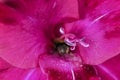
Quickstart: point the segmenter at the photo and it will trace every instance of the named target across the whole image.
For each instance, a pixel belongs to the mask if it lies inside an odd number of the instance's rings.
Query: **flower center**
[[[85,38],[80,38],[82,39],[77,38],[74,34],[70,33],[66,33],[64,29],[64,28],[61,27],[59,30],[59,31],[61,34],[61,36],[59,38],[55,39],[54,44],[55,42],[55,50],[61,55],[66,54],[70,54],[72,50],[73,51],[77,48],[75,47],[80,45],[84,47],[89,47],[89,44],[85,42]]]
[[[55,41],[55,49],[60,55],[69,54],[70,52],[70,46],[69,46],[62,40],[58,40],[60,39],[56,40]]]

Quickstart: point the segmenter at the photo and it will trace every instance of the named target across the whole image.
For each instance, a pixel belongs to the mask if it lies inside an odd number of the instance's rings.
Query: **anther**
[[[61,34],[65,34],[64,28],[60,27],[60,30],[59,30]]]
[[[78,42],[84,47],[89,47],[90,45],[83,40],[85,39],[80,39]]]

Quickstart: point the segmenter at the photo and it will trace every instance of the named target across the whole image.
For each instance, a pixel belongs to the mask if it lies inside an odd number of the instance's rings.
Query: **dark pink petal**
[[[64,0],[56,0],[54,1],[53,2],[52,6],[53,12],[51,9],[50,17],[51,15],[51,20],[53,24],[58,23],[64,23],[69,21],[73,21],[79,19],[78,3],[78,1],[76,0],[66,0],[68,1]]]
[[[105,2],[101,3],[93,8],[90,13],[88,13],[86,14],[90,16],[88,16],[84,19],[77,22],[70,23],[66,25],[65,26],[65,31],[66,29],[67,33],[71,33],[75,34],[78,39],[83,39],[84,45],[80,45],[80,51],[81,57],[85,63],[94,64],[99,64],[119,54],[120,50],[120,17],[120,11],[117,9],[120,9],[120,7],[118,3],[120,3],[120,1],[118,1],[114,2],[114,0],[113,1],[112,3],[107,5],[111,0],[106,0]],[[106,9],[105,13],[102,8],[100,7],[105,7]],[[89,44],[89,47],[85,47],[86,44]],[[110,12],[109,10],[110,8]],[[89,12],[89,9],[88,10]]]
[[[27,67],[31,66],[32,67],[36,65],[37,57],[39,53],[38,50],[40,44],[38,43],[37,45],[37,37],[36,37],[32,34],[31,34],[20,28],[21,27],[20,26],[9,26],[4,24],[0,24],[1,28],[0,26],[0,38],[1,36],[0,43],[0,57],[1,57],[11,64],[18,67],[22,66]],[[18,28],[16,27],[20,27],[19,28]]]
[[[114,57],[101,64],[97,66],[98,73],[102,80],[119,80],[120,78],[120,73],[119,75],[120,71],[120,67],[119,69],[120,65],[119,62],[120,64],[120,55],[118,55]]]
[[[9,69],[1,71],[0,74],[0,79],[3,80],[38,80],[42,79],[43,80],[47,80],[47,76],[46,78],[40,71],[40,69],[25,69],[27,70],[16,68],[9,68]]]
[[[42,36],[43,34],[37,32],[39,32],[38,29],[34,23],[34,21],[29,18],[25,17],[26,18],[28,19],[23,19],[23,17],[16,12],[16,16],[14,10],[11,9],[5,6],[0,5],[1,6],[0,9],[1,13],[0,14],[1,18],[0,29],[0,57],[1,57],[8,62],[14,66],[21,67],[35,67],[37,63],[37,57],[39,53],[39,49],[41,44],[37,42],[39,42],[40,39],[41,43],[45,40],[44,39]],[[13,22],[16,24],[12,24],[10,21],[8,25],[7,23],[9,22],[6,23],[6,21],[10,20],[5,18],[8,18],[10,17],[10,19],[14,19],[16,20],[14,21],[18,21],[15,19],[17,19],[21,20],[18,22]],[[36,35],[40,34],[41,34],[40,36],[36,36]],[[34,26],[32,29],[31,27],[34,25]],[[40,38],[43,38],[42,41]],[[21,16],[21,18],[18,17]],[[41,50],[43,50],[42,47]],[[35,31],[36,33],[33,32]],[[43,46],[44,48],[44,43]],[[39,38],[39,41],[38,39]]]
[[[2,3],[11,8],[14,9],[19,12],[27,16],[30,16],[35,18],[39,20],[46,21],[46,22],[49,21],[53,23],[53,24],[61,22],[72,21],[78,19],[79,19],[78,5],[78,1],[76,0],[66,0],[68,1],[62,0],[49,0],[51,1],[45,0],[35,0],[37,1],[31,0],[32,1],[26,0],[7,0],[3,2]]]
[[[66,61],[64,57],[62,58],[61,59],[59,55],[58,58],[56,55],[52,56],[48,55],[43,55],[39,57],[40,61],[39,59],[40,62],[39,62],[41,70],[43,70],[43,71],[47,76],[48,74],[48,79],[51,80],[64,80],[62,79],[67,80],[99,80],[99,76],[97,74],[96,69],[92,66],[88,65],[84,65],[80,64],[79,59],[78,61],[77,57],[74,57],[74,60],[71,56],[70,60],[71,58],[71,61],[67,60]]]
[[[99,23],[95,25],[93,25],[90,27],[96,29],[97,30],[93,30],[91,29],[91,33],[90,30],[90,29],[86,30],[88,31],[87,33],[89,33],[91,34],[87,34],[86,37],[87,37],[86,40],[87,40],[86,43],[89,43],[90,46],[87,48],[85,48],[81,47],[81,53],[82,57],[85,61],[86,62],[92,64],[98,64],[104,62],[104,61],[109,59],[119,54],[120,50],[120,35],[119,37],[120,31],[120,27],[119,27],[115,25],[109,24],[109,21],[107,21],[108,23],[108,25],[106,25],[107,23],[103,23],[99,24]],[[96,27],[100,29],[97,29],[95,27],[95,26],[98,26]],[[117,25],[119,25],[118,23]],[[86,34],[86,31],[85,33]]]
[[[5,70],[6,70],[11,67],[11,65],[1,58],[0,59],[0,72],[4,71]]]
[[[2,23],[8,25],[10,24],[13,25],[17,24],[20,20],[21,22],[22,16],[22,14],[21,16],[19,12],[18,14],[18,12],[14,10],[9,7],[8,7],[5,5],[1,3],[0,4],[0,23]]]
[[[87,50],[87,47],[84,51],[84,49],[81,49],[81,52],[84,59],[87,63],[94,64],[98,64],[104,62],[104,61],[109,59],[119,54],[120,50],[120,17],[119,19],[120,15],[120,7],[119,5],[120,1],[110,0],[108,0],[106,1],[102,3],[98,6],[98,8],[97,6],[95,11],[93,11],[94,14],[89,16],[88,19],[89,17],[91,18],[92,16],[92,23],[91,20],[85,21],[89,24],[84,24],[86,25],[86,29],[84,33],[82,34],[85,34],[88,39],[88,43],[90,43],[90,46]],[[113,2],[111,4],[107,4],[111,1]]]
[[[38,67],[39,68],[35,67],[37,68],[27,69],[23,69],[14,67],[7,62],[1,58],[0,59],[0,80],[37,80],[42,79],[43,80],[47,80],[47,76],[46,75],[42,73],[41,69]]]
[[[47,76],[48,74],[48,79],[51,80],[63,80],[61,79],[68,80],[73,80],[74,75],[73,77],[72,74],[71,70],[73,70],[73,65],[70,63],[66,61],[63,60],[65,59],[61,59],[55,56],[54,58],[54,56],[44,55],[39,58],[40,60],[39,59],[40,63],[39,61],[40,66],[44,73],[46,73]]]

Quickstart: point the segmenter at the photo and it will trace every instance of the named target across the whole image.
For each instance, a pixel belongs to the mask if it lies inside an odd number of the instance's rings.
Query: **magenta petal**
[[[117,9],[120,9],[120,6],[118,5],[119,1],[117,2],[113,0],[113,3],[106,5],[112,0],[106,0],[106,1],[102,3],[96,2],[96,4],[92,5],[95,2],[91,1],[89,4],[92,8],[88,14],[87,12],[88,17],[87,15],[86,19],[78,21],[79,22],[74,22],[71,24],[66,26],[66,29],[68,33],[71,32],[77,35],[75,36],[78,37],[80,39],[84,38],[83,39],[84,43],[89,44],[89,47],[86,47],[82,45],[80,45],[80,53],[82,58],[85,63],[92,64],[99,64],[119,54],[120,52],[120,20],[119,15],[120,17],[120,11]],[[106,8],[106,11],[103,11],[104,7]],[[89,9],[88,10],[89,12]]]
[[[91,0],[87,1],[89,0],[85,1],[87,2],[86,4],[88,7],[86,11],[86,18],[84,19],[79,20],[78,22],[74,22],[67,25],[65,25],[65,29],[67,33],[71,33],[75,34],[78,39],[85,39],[82,41],[86,44],[89,44],[89,47],[85,47],[84,45],[80,45],[80,53],[82,58],[85,63],[94,64],[99,64],[119,54],[120,50],[120,26],[119,28],[120,22],[120,17],[119,19],[120,13],[120,5],[119,7],[120,1],[111,0],[101,1],[103,0],[99,0],[93,1]],[[85,7],[84,7],[85,9],[87,8]],[[112,1],[112,3],[110,2]]]
[[[82,21],[75,22],[71,23],[65,25],[65,29],[67,33],[74,33],[78,39],[83,39],[84,45],[83,44],[79,44],[80,48],[80,52],[77,52],[81,55],[81,59],[82,58],[84,63],[93,64],[99,64],[119,54],[120,50],[120,30],[119,23],[118,23],[120,20],[116,19],[118,20],[114,19],[118,17],[117,16],[119,16],[120,15],[116,15],[116,17],[112,18],[111,20],[107,17],[111,16],[113,15],[108,15],[108,16],[107,15],[103,21],[103,19],[99,21],[97,22],[99,23],[95,23],[91,25],[90,26],[90,22],[86,20]],[[87,46],[86,48],[85,44],[89,44],[88,48]]]
[[[0,38],[1,36],[0,43],[0,57],[1,57],[11,64],[15,66],[20,67],[21,65],[21,67],[25,66],[23,67],[28,67],[32,66],[31,67],[35,66],[38,53],[40,53],[36,50],[38,50],[38,45],[36,45],[37,43],[36,39],[37,39],[34,35],[30,35],[32,34],[26,32],[26,31],[20,29],[16,29],[15,26],[7,26],[3,24],[0,25],[1,26],[0,31]],[[17,25],[16,27],[18,27]]]
[[[87,20],[84,21],[86,22],[84,22],[86,26],[84,29],[85,29],[85,32],[82,34],[85,34],[88,39],[88,43],[90,43],[90,47],[85,49],[85,48],[83,49],[82,47],[81,51],[83,58],[84,59],[86,63],[94,64],[98,64],[103,62],[119,54],[120,50],[120,26],[119,28],[120,22],[120,13],[119,9],[120,11],[120,5],[119,7],[120,1],[112,0],[100,1],[102,0],[98,0],[94,2],[92,1],[91,1],[88,3],[90,8],[90,11],[88,8],[89,13],[87,14],[89,15]]]
[[[11,67],[11,65],[1,58],[0,59],[0,73],[5,70],[6,70]]]
[[[47,80],[47,76],[46,75],[42,73],[42,71],[39,67],[37,68],[38,67],[29,69],[23,69],[14,67],[1,58],[0,59],[0,80],[37,80],[42,79],[43,80]]]
[[[34,24],[30,23],[31,19],[28,18],[28,20],[22,19],[22,21],[17,22],[17,26],[16,24],[10,24],[12,23],[7,24],[1,21],[0,26],[0,57],[1,57],[8,62],[14,66],[21,67],[27,67],[25,68],[31,67],[35,67],[37,63],[37,57],[39,53],[39,47],[40,43],[38,43],[38,38],[42,37],[42,33],[40,37],[37,37],[33,32],[37,30],[38,29],[29,28]],[[0,8],[1,14],[0,13],[1,20],[5,18],[5,17],[1,15],[3,15],[6,13],[6,17],[9,18],[8,16],[9,16],[5,9],[1,9],[2,8],[1,6]],[[19,15],[15,16],[11,19],[15,19],[19,18]],[[10,13],[12,17],[12,12],[14,15],[14,13],[11,9],[9,13],[9,15]],[[42,44],[44,40],[43,41],[44,37],[41,41],[41,38],[40,40]],[[38,34],[37,31],[36,34]],[[4,8],[4,5],[3,7]]]
[[[109,27],[105,27],[108,25],[101,24],[103,25],[99,24],[97,25],[101,25],[96,27],[102,28],[103,26],[103,30],[99,29],[97,29],[93,26],[95,25],[91,26],[96,30],[89,29],[89,31],[94,32],[94,33],[90,35],[86,35],[88,41],[86,42],[89,43],[90,46],[87,48],[85,48],[81,47],[81,54],[83,58],[86,63],[94,64],[98,64],[103,62],[119,54],[120,50],[120,35],[119,37],[120,32],[120,28],[113,25],[109,25]],[[108,38],[109,37],[111,38]]]
[[[53,6],[52,7],[53,11],[51,13],[51,18],[52,16],[51,20],[53,23],[54,24],[59,22],[64,23],[69,21],[73,21],[74,20],[79,19],[78,3],[78,1],[76,0],[66,0],[68,1],[60,0],[55,0],[57,1],[53,1]]]
[[[119,75],[120,71],[120,67],[119,69],[120,65],[119,62],[120,64],[120,55],[118,55],[114,57],[99,65],[97,65],[97,67],[98,73],[102,80],[119,80],[120,78],[120,73]]]
[[[41,68],[48,69],[46,68],[51,68],[56,69],[62,71],[70,71],[73,66],[72,64],[66,61],[63,60],[65,59],[60,59],[60,57],[47,55],[41,55],[39,59],[39,63],[41,67]]]
[[[47,76],[48,74],[48,79],[51,80],[63,80],[61,79],[68,80],[72,80],[72,76],[71,72],[72,66],[70,63],[63,60],[57,57],[47,55],[44,55],[40,56],[39,60],[40,58],[39,62],[40,66],[44,73],[46,73]]]
[[[75,56],[73,61],[75,62],[73,62],[68,60],[65,60],[65,58],[60,58],[59,56],[57,57],[58,56],[43,55],[41,56],[40,57],[39,64],[42,71],[47,75],[49,80],[64,80],[62,79],[67,80],[93,80],[91,79],[99,80],[99,78],[97,74],[97,72],[93,66],[87,65],[82,64],[84,65],[82,65],[78,62],[77,61]],[[71,60],[73,59],[71,58],[70,58]]]
[[[16,68],[9,68],[9,69],[1,71],[0,74],[0,79],[3,80],[40,80],[38,79],[46,80],[47,76],[46,78],[42,73],[41,75],[40,69],[35,68],[37,69],[25,69],[27,70]]]
[[[0,3],[0,23],[6,24],[7,25],[12,24],[10,25],[14,25],[18,23],[19,23],[19,22],[22,18],[22,16],[16,11],[10,8],[5,5]]]

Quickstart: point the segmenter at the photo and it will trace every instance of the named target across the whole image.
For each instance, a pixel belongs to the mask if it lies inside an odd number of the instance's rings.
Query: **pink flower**
[[[1,57],[0,64],[0,79],[5,80],[64,80],[93,80],[110,79],[116,80],[120,78],[117,73],[110,64],[114,62],[119,59],[115,57],[119,54],[120,50],[120,18],[119,20],[120,12],[120,7],[119,5],[120,1],[112,0],[107,0],[103,1],[99,0],[66,0],[35,0],[37,1],[31,0],[5,0],[7,1],[1,0],[0,5],[0,59]],[[115,73],[111,75],[110,71]],[[115,77],[111,76],[115,74]],[[13,75],[16,74],[16,76]]]

